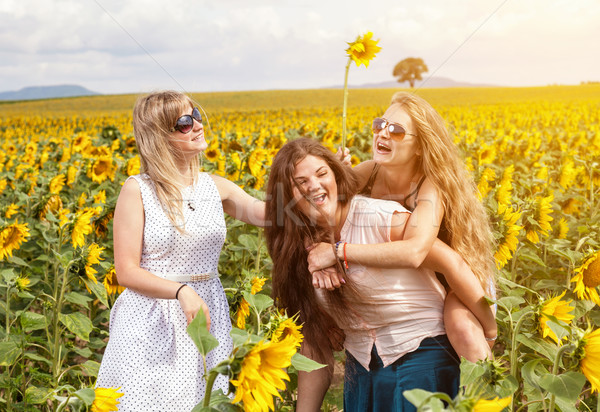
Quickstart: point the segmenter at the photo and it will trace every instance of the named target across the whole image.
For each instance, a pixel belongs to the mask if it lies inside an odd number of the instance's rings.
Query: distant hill
[[[97,95],[101,94],[77,85],[56,85],[54,86],[40,86],[26,87],[16,91],[0,92],[0,100],[27,100],[42,99],[68,97]]]
[[[448,78],[442,77],[432,77],[430,78],[424,78],[424,80],[415,82],[415,88],[442,88],[465,87],[500,87],[500,86],[488,84],[483,84],[463,82],[458,82]],[[397,81],[387,81],[385,82],[364,84],[362,85],[351,85],[348,87],[354,89],[361,88],[409,88],[409,82],[398,83]],[[331,88],[341,88],[344,86],[335,86]]]

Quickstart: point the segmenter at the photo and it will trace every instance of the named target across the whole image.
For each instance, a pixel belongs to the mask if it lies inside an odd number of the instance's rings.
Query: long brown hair
[[[449,233],[450,246],[465,260],[479,280],[484,290],[490,293],[490,288],[494,286],[494,264],[492,250],[493,239],[488,217],[483,205],[476,197],[477,188],[462,159],[449,133],[444,120],[430,104],[419,96],[406,92],[397,92],[392,96],[391,103],[400,105],[411,118],[415,126],[422,153],[421,160],[422,173],[433,183],[441,197],[444,208],[444,223]]]
[[[270,222],[265,229],[268,249],[273,262],[272,278],[272,291],[277,305],[287,311],[289,315],[298,314],[306,341],[310,346],[318,361],[327,362],[331,357],[331,346],[328,336],[329,331],[335,324],[332,318],[320,308],[307,263],[308,252],[305,247],[307,239],[310,243],[321,242],[333,243],[333,232],[327,228],[320,227],[297,208],[293,191],[295,183],[294,176],[296,165],[309,155],[323,159],[333,171],[337,185],[338,201],[343,205],[348,204],[357,191],[357,181],[352,171],[346,167],[326,148],[316,141],[306,138],[300,138],[287,143],[279,150],[272,163],[267,189],[266,212]],[[351,280],[345,278],[344,293],[339,289],[326,293],[328,308],[337,316],[348,318],[345,294],[355,294]]]

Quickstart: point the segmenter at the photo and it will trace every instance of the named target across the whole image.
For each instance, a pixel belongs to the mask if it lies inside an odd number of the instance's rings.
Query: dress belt
[[[206,272],[208,273],[190,274],[179,274],[169,273],[161,274],[161,278],[162,277],[169,280],[180,282],[190,282],[205,281],[217,278],[220,276],[218,272]]]

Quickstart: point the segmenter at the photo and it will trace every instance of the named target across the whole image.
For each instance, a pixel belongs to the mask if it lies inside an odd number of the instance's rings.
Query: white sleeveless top
[[[372,268],[350,262],[346,274],[364,294],[365,302],[351,302],[349,309],[354,316],[352,322],[345,324],[336,318],[339,327],[344,330],[346,337],[344,347],[368,370],[373,345],[377,347],[377,352],[386,367],[407,353],[416,350],[423,339],[445,334],[443,318],[443,310],[446,293],[433,271],[422,268]],[[402,205],[393,201],[374,199],[356,195],[351,202],[347,218],[341,230],[341,240],[351,244],[371,244],[389,242],[392,215],[397,212],[409,212]],[[317,293],[323,303],[323,294],[327,292],[319,288]]]

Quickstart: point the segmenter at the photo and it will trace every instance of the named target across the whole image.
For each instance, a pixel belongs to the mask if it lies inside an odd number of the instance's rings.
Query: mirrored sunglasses
[[[184,134],[188,133],[192,130],[194,125],[193,122],[195,120],[200,123],[202,123],[202,116],[197,107],[194,107],[191,115],[187,114],[180,117],[177,121],[175,126],[171,129],[171,133],[176,130]]]
[[[379,133],[387,128],[389,133],[391,137],[397,138],[401,140],[407,135],[416,136],[415,134],[407,133],[403,126],[399,125],[400,124],[390,122],[383,118],[374,118],[372,125],[372,129],[374,133]]]

